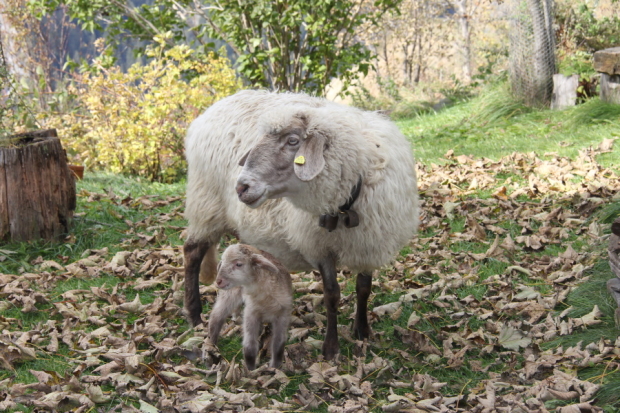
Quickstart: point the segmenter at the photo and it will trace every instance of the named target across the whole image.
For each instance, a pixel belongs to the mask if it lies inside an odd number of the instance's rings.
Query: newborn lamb
[[[244,303],[243,324],[243,347],[246,366],[249,370],[255,369],[261,331],[263,322],[271,322],[272,330],[270,367],[278,368],[282,362],[292,308],[292,282],[288,270],[270,254],[248,245],[234,244],[226,249],[218,266],[216,284],[220,291],[209,320],[209,333],[212,342],[217,345],[220,331],[226,319]]]

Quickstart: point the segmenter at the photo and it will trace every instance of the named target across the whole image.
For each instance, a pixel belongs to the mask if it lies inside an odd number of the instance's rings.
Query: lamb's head
[[[252,208],[257,208],[268,199],[293,196],[304,190],[307,182],[315,178],[325,167],[324,151],[328,144],[328,138],[323,131],[314,127],[315,109],[280,108],[267,114],[261,119],[260,138],[253,148],[246,154],[240,162],[243,168],[238,178],[236,189],[240,200]]]
[[[234,287],[251,285],[254,281],[259,270],[266,270],[278,273],[278,267],[261,254],[260,250],[248,245],[240,244],[235,244],[228,247],[224,252],[218,267],[216,282],[217,287],[226,290]]]

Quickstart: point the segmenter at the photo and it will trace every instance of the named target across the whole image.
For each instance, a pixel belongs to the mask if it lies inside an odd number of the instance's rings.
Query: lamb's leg
[[[289,323],[288,317],[281,317],[272,323],[271,355],[270,367],[279,368],[282,363],[284,356],[284,351],[285,345],[287,338],[287,334]]]
[[[185,311],[192,325],[196,326],[202,323],[201,317],[202,309],[199,288],[199,274],[202,260],[210,246],[208,242],[200,240],[196,240],[189,238],[184,245],[185,285]]]
[[[327,360],[331,360],[338,354],[339,350],[337,323],[338,307],[340,299],[340,288],[337,279],[337,275],[334,256],[329,256],[319,264],[319,270],[323,279],[324,295],[324,302],[327,314],[327,329],[322,349],[323,355]]]
[[[236,310],[240,307],[243,302],[242,295],[242,287],[237,287],[229,290],[220,290],[214,307],[209,318],[209,336],[213,344],[216,345],[219,339],[219,335],[222,327],[228,317]]]
[[[357,304],[357,310],[354,323],[354,332],[357,338],[361,340],[368,339],[370,336],[370,328],[368,322],[367,313],[368,299],[371,293],[372,281],[372,275],[362,273],[358,273],[356,282]]]
[[[262,327],[262,320],[256,315],[255,311],[251,310],[250,306],[246,306],[243,317],[244,317],[243,334],[243,347],[245,363],[248,370],[254,370],[256,367],[256,360],[259,348],[259,340]]]

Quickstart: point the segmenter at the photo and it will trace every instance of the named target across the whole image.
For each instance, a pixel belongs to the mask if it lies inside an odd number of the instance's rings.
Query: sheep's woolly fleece
[[[107,411],[271,412],[321,409],[330,412],[549,412],[601,412],[604,401],[596,392],[619,367],[620,342],[607,339],[561,346],[547,344],[612,321],[615,305],[599,281],[600,299],[592,303],[590,313],[575,315],[564,305],[571,290],[605,267],[597,264],[605,260],[605,227],[594,214],[620,191],[620,177],[596,163],[594,156],[609,149],[612,141],[605,141],[600,147],[582,152],[576,160],[518,153],[497,161],[447,154],[445,164],[420,167],[421,227],[408,252],[376,276],[371,304],[374,338],[367,344],[352,340],[348,324],[339,329],[344,353],[333,363],[322,362],[317,337],[323,337],[324,321],[320,277],[313,273],[294,275],[295,300],[293,322],[282,371],[261,367],[248,375],[242,367],[240,345],[222,354],[207,341],[205,329],[188,329],[182,318],[182,255],[178,244],[165,249],[151,247],[153,240],[165,241],[166,218],[154,213],[147,233],[140,234],[134,222],[128,232],[134,231],[121,253],[111,254],[105,249],[91,251],[77,262],[33,261],[33,271],[21,274],[0,274],[0,364],[0,410]],[[340,306],[341,322],[349,324],[355,299],[346,272],[339,274],[345,292]],[[109,276],[117,282],[84,289],[66,289],[77,279]],[[24,318],[46,309],[48,317],[34,327],[24,328]],[[589,366],[604,366],[601,374],[586,380],[576,374]],[[239,320],[231,320],[223,329],[224,336],[239,336]],[[116,195],[83,193],[79,195],[109,202],[122,202]],[[180,215],[182,200],[147,200],[134,205],[171,203]],[[202,286],[203,296],[212,304],[217,291],[211,286]]]
[[[364,111],[307,95],[245,90],[217,102],[194,121],[188,130],[186,141],[188,170],[187,210],[189,240],[206,242],[215,246],[226,230],[235,232],[246,242],[273,254],[290,270],[308,270],[315,267],[331,254],[337,255],[338,264],[369,272],[389,261],[416,231],[418,206],[415,185],[414,161],[409,143],[393,122],[376,113]],[[273,184],[270,179],[294,174],[292,159],[287,172],[277,171],[265,161],[248,162],[242,170],[237,162],[252,148],[252,156],[271,158],[273,152],[259,152],[264,139],[256,133],[256,129],[287,129],[284,125],[299,125],[299,115],[305,117],[308,137],[316,130],[314,137],[304,140],[320,147],[325,166],[317,176],[302,186],[303,190],[292,190],[287,200],[270,199],[258,208],[252,209],[241,203],[235,190],[237,177],[256,176],[253,187],[264,184],[263,190]],[[327,232],[317,224],[318,215],[335,212],[344,203],[359,180],[361,174],[364,182],[354,208],[361,218],[361,225],[346,231]],[[329,150],[323,151],[324,144],[317,143],[325,134]],[[302,142],[297,153],[305,148]],[[289,186],[278,187],[278,191]]]

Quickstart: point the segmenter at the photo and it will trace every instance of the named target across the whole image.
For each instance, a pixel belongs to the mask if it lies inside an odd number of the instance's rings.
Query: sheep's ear
[[[252,254],[251,259],[252,265],[270,271],[274,273],[278,273],[279,271],[275,264],[268,259],[262,255],[258,254]]]
[[[250,149],[242,158],[241,158],[239,162],[239,166],[244,166],[247,159],[251,151]]]
[[[326,136],[317,130],[312,133],[307,135],[306,138],[301,145],[295,156],[294,167],[295,174],[303,181],[309,181],[316,177],[323,169],[325,165],[323,153],[326,141]]]

